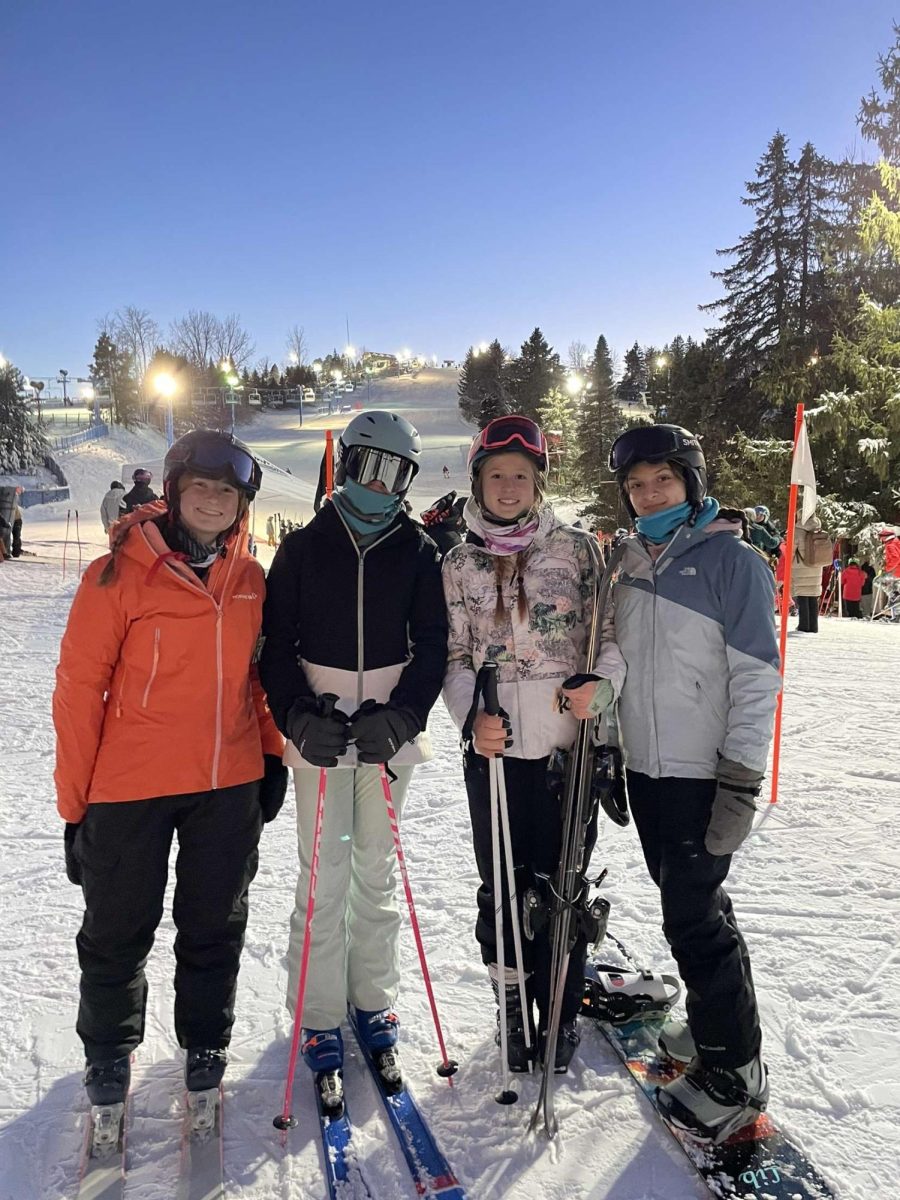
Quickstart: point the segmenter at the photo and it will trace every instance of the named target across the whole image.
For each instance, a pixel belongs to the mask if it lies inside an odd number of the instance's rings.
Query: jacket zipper
[[[117,718],[122,717],[124,689],[127,676],[127,666],[124,667],[116,701],[116,714]]]
[[[142,707],[146,710],[148,703],[149,695],[157,673],[160,649],[160,628],[156,626],[154,634],[154,643],[152,665],[151,672],[143,694],[142,703]]]
[[[212,789],[215,790],[218,786],[218,771],[222,738],[223,659],[222,650],[222,619],[223,611],[221,607],[216,605],[216,655],[217,677],[216,714],[215,743],[212,770]]]

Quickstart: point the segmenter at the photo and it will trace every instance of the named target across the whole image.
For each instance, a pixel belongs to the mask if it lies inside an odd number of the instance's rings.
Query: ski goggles
[[[546,458],[547,450],[546,438],[538,425],[529,418],[519,415],[510,415],[493,419],[481,432],[477,449],[487,452],[497,451],[517,443],[530,453]]]
[[[343,451],[343,463],[347,475],[358,483],[364,486],[372,482],[381,482],[389,493],[402,493],[408,489],[417,470],[416,464],[403,457],[374,447],[362,446],[350,446]]]
[[[191,447],[184,461],[184,466],[187,470],[196,469],[200,471],[233,476],[232,482],[244,489],[255,493],[260,488],[262,473],[260,465],[248,451],[219,437],[199,441]]]
[[[618,436],[611,447],[609,458],[609,469],[615,472],[627,470],[636,462],[653,462],[665,459],[685,449],[701,450],[699,439],[676,427],[660,425],[637,427],[626,431]]]

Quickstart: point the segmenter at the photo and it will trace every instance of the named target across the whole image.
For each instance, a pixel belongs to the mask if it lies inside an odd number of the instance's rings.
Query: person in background
[[[268,546],[273,547],[276,545],[275,532],[275,522],[274,517],[270,514],[266,519],[265,526]]]
[[[467,497],[457,497],[455,490],[438,499],[429,509],[421,513],[422,522],[428,534],[437,546],[442,558],[455,546],[462,542],[466,527],[462,516]]]
[[[139,467],[133,473],[132,477],[133,487],[124,496],[125,513],[129,514],[142,505],[156,501],[158,498],[155,492],[149,486],[152,480],[152,473],[148,470]]]
[[[791,575],[791,594],[796,602],[798,613],[798,622],[797,631],[805,633],[818,633],[818,607],[823,588],[823,567],[806,563],[804,557],[805,533],[812,533],[821,531],[821,523],[814,513],[804,524],[798,515],[796,523],[793,561]]]
[[[751,544],[768,556],[772,556],[777,553],[782,540],[780,536],[770,532],[770,523],[762,521],[757,513],[769,511],[763,507],[744,509],[748,522],[748,536]]]
[[[248,504],[259,488],[262,470],[245,445],[227,434],[197,429],[175,441],[164,459],[164,501],[142,507],[117,523],[110,552],[89,564],[75,596],[62,642],[52,706],[57,745],[55,777],[58,812],[63,819],[66,874],[84,893],[85,912],[77,943],[81,980],[77,1027],[86,1056],[85,1088],[92,1105],[120,1104],[128,1091],[131,1054],[143,1041],[147,988],[144,969],[163,910],[172,839],[179,836],[173,911],[175,927],[175,1031],[185,1055],[185,1083],[189,1092],[218,1087],[225,1070],[251,883],[256,873],[261,825],[275,817],[284,799],[288,777],[281,760],[283,746],[252,664],[260,629],[266,585],[263,570],[246,552]]]
[[[867,578],[862,587],[860,599],[860,610],[862,618],[870,621],[873,611],[873,581],[878,573],[868,560],[864,560],[860,567]]]
[[[850,618],[862,619],[861,604],[862,590],[867,580],[866,572],[860,567],[858,558],[850,558],[847,565],[841,574],[841,588],[845,615]]]
[[[104,496],[101,502],[100,511],[101,521],[103,525],[104,531],[108,533],[111,527],[125,512],[125,491],[124,484],[117,480],[113,480],[108,491]]]
[[[769,508],[763,505],[757,505],[754,509],[756,520],[770,535],[781,541],[784,538],[782,533],[771,519]]]
[[[16,488],[16,500],[14,504],[12,517],[11,540],[11,556],[15,558],[20,557],[22,553],[22,538],[23,516],[19,501],[24,489],[21,485]]]

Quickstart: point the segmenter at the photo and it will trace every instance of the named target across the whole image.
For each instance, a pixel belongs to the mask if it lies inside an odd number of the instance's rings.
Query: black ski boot
[[[506,1016],[507,1060],[510,1071],[517,1073],[528,1073],[532,1071],[535,1058],[536,1038],[534,1023],[531,1011],[530,975],[526,977],[526,997],[529,1002],[529,1011],[527,1015],[530,1046],[526,1044],[525,1023],[516,973],[507,968],[506,977]],[[497,1006],[497,1032],[495,1036],[496,1045],[500,1046],[500,999],[496,964],[489,964],[491,984]]]
[[[217,1088],[222,1081],[227,1063],[227,1054],[225,1048],[197,1048],[186,1051],[185,1070],[185,1084],[188,1091],[195,1092]]]
[[[92,1105],[105,1106],[124,1103],[130,1083],[130,1055],[116,1059],[91,1062],[87,1062],[84,1078],[84,1086],[88,1097]]]
[[[557,1037],[554,1061],[554,1074],[565,1074],[580,1043],[580,1034],[577,1027],[577,1018],[573,1018],[569,1021],[561,1023]],[[546,1048],[546,1042],[547,1030],[541,1032],[540,1045],[541,1062],[543,1062]]]

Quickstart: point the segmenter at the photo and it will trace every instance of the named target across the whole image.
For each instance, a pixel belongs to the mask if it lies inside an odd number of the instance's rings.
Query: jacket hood
[[[743,526],[739,514],[731,515],[730,510],[724,510],[706,526],[699,530],[684,524],[679,527],[668,544],[664,546],[656,561],[662,561],[678,557],[699,544],[713,537],[727,535],[741,539]],[[638,533],[631,533],[624,541],[627,556],[634,554],[649,562],[652,558],[645,543]]]
[[[156,568],[162,559],[167,559],[182,569],[188,577],[194,578],[193,573],[186,565],[171,557],[172,553],[157,524],[159,518],[168,516],[168,508],[165,500],[158,500],[141,506],[114,523],[109,530],[110,545],[114,553],[120,553],[146,566],[148,570]],[[234,528],[224,543],[227,556],[249,556],[249,512],[245,511],[238,519]]]

